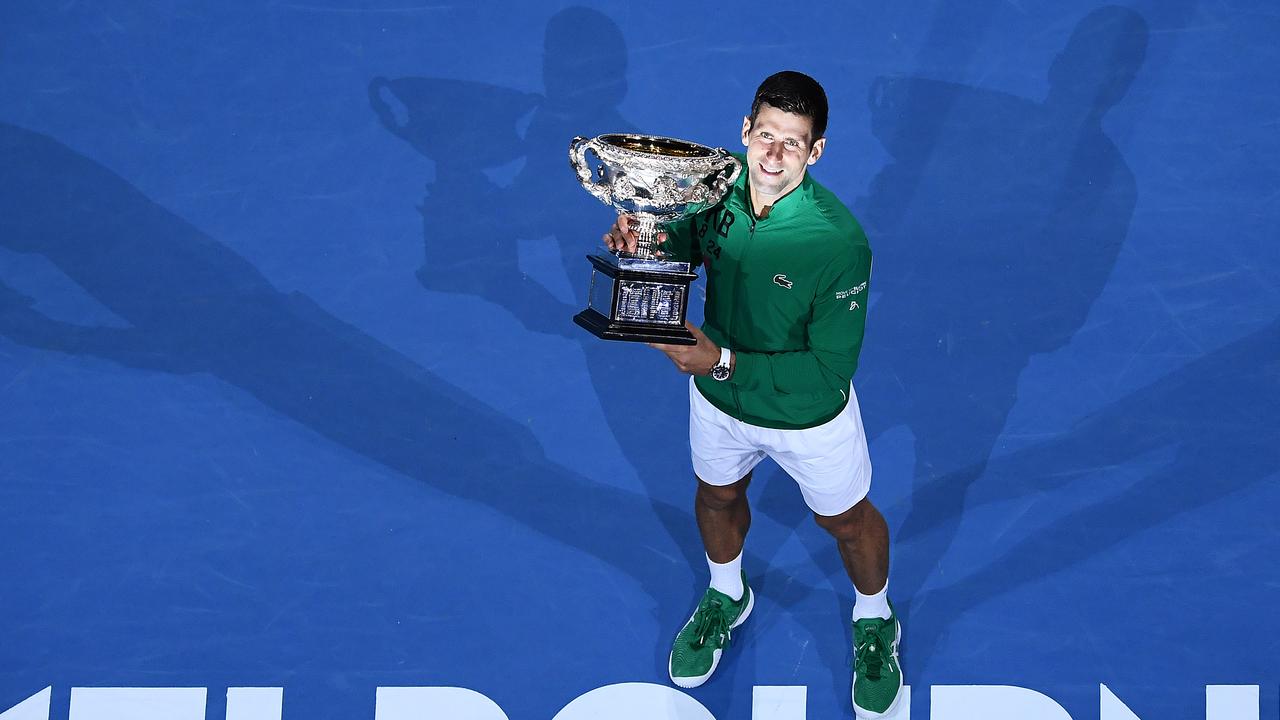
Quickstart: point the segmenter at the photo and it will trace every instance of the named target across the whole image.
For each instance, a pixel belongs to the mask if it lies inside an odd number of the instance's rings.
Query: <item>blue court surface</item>
[[[666,651],[707,580],[692,509],[685,379],[654,349],[596,339],[569,321],[585,304],[590,264],[613,212],[580,189],[565,159],[571,137],[630,130],[734,148],[757,83],[777,69],[801,69],[824,83],[833,105],[827,154],[810,170],[864,222],[876,256],[866,342],[856,380],[875,470],[872,494],[894,536],[890,591],[904,621],[903,655],[914,720],[1277,720],[1280,654],[1280,9],[1260,0],[1138,0],[1122,6],[1037,0],[870,3],[435,3],[418,0],[10,1],[0,6],[0,717],[6,720],[419,720],[785,720],[849,718],[851,584],[791,480],[770,461],[757,470],[745,565],[760,600],[712,681],[685,693],[665,678]]]

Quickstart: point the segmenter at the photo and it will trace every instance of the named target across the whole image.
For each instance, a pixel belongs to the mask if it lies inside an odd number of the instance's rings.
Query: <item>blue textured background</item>
[[[692,520],[683,379],[647,347],[598,341],[572,325],[609,212],[575,184],[564,158],[570,136],[633,129],[733,147],[754,86],[775,69],[800,68],[825,83],[833,107],[827,154],[812,171],[864,220],[877,256],[866,348],[856,379],[876,470],[873,493],[895,533],[892,593],[907,622],[903,653],[911,685],[1014,684],[1052,695],[1078,720],[1098,717],[1098,683],[1105,683],[1143,719],[1203,718],[1205,683],[1262,684],[1263,718],[1275,718],[1280,677],[1280,270],[1280,15],[1270,2],[1142,1],[1091,16],[1095,2],[902,2],[885,9],[859,5],[554,3],[272,2],[9,2],[0,6],[0,687],[0,709],[52,684],[57,718],[73,685],[208,685],[213,719],[226,685],[284,685],[286,719],[370,718],[377,685],[464,685],[492,697],[513,720],[546,720],[576,695],[615,681],[662,682],[668,640],[686,616],[705,574]],[[770,463],[758,475],[747,561],[761,604],[714,682],[691,693],[722,720],[749,718],[752,684],[808,685],[810,718],[847,716],[849,583],[788,478]]]

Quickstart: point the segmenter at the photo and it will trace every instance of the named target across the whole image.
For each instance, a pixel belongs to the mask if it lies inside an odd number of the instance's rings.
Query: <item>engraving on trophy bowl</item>
[[[638,239],[636,253],[618,253],[618,257],[588,256],[594,267],[589,307],[574,318],[578,324],[605,339],[692,344],[695,340],[685,327],[689,283],[698,276],[686,262],[664,260],[657,242],[658,226],[698,214],[722,201],[741,172],[741,163],[724,150],[668,137],[632,134],[607,134],[593,138],[577,137],[570,143],[569,160],[582,187],[620,214],[631,216]],[[592,153],[598,162],[588,164],[587,153]]]

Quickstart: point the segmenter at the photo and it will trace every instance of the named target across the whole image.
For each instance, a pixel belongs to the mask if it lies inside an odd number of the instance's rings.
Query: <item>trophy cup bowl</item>
[[[658,225],[671,223],[697,214],[721,202],[741,172],[741,163],[725,150],[667,137],[631,134],[606,134],[595,138],[575,137],[569,146],[569,160],[583,188],[622,215],[632,216],[638,236],[636,253],[588,254],[593,268],[587,308],[574,317],[574,322],[603,339],[689,345],[697,343],[685,326],[689,285],[697,276],[688,263],[665,259],[657,246]],[[588,151],[598,159],[593,172],[587,161]]]

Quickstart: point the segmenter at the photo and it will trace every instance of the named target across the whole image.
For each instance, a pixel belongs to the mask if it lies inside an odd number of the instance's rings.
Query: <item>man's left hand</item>
[[[682,373],[703,376],[709,375],[712,369],[720,360],[721,348],[712,341],[696,326],[686,320],[685,325],[697,341],[696,345],[673,345],[652,343],[648,345],[665,353]]]

